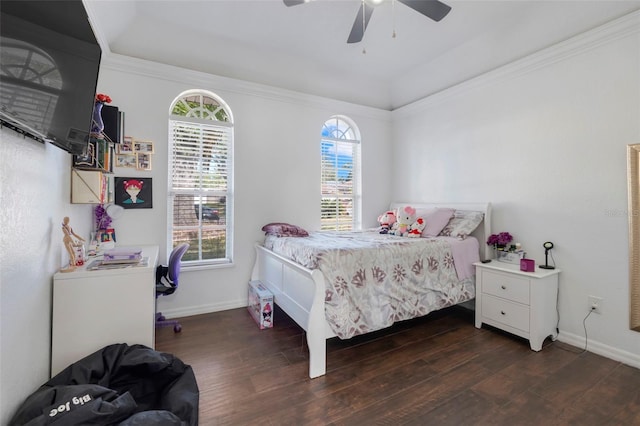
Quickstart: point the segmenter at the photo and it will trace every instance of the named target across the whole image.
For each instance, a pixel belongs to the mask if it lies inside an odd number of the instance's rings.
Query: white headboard
[[[434,203],[412,202],[392,202],[389,207],[392,209],[408,205],[418,209],[423,209],[439,207],[442,208],[453,208],[459,210],[481,211],[484,215],[484,219],[482,223],[471,235],[478,239],[480,247],[480,258],[483,260],[493,258],[493,252],[490,247],[486,244],[487,239],[491,233],[491,202],[473,203],[458,203],[452,202]]]

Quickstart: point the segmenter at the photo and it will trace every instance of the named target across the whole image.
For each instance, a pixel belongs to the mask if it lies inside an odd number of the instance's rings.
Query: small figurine
[[[61,269],[61,272],[70,272],[76,269],[76,257],[74,247],[82,241],[82,242],[86,241],[83,238],[74,233],[73,229],[69,226],[69,217],[64,217],[62,225],[63,235],[64,233],[63,242],[67,251],[69,255],[69,264],[67,268]],[[79,241],[75,241],[72,236],[78,239]]]

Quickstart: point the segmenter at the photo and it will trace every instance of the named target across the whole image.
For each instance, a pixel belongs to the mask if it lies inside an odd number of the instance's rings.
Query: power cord
[[[554,267],[554,269],[556,265],[555,260],[553,256],[553,251],[551,250],[549,250],[549,254],[551,258],[552,263]]]
[[[560,290],[560,286],[558,283],[557,287],[556,306],[557,318],[556,331],[557,335],[556,340],[559,335],[559,331],[560,313],[559,308]]]
[[[588,347],[588,336],[586,324],[586,321],[591,314],[597,309],[593,305],[583,320],[583,326],[585,334],[585,343],[584,347],[581,351],[577,352],[569,349],[560,347],[560,349],[566,350],[566,351],[579,354],[582,354],[586,352]]]
[[[595,311],[596,307],[594,306],[592,306],[590,311],[588,313],[583,320],[583,325],[585,333],[585,345],[583,351],[580,353],[583,353],[587,351],[588,341],[587,332],[586,321],[589,316]]]

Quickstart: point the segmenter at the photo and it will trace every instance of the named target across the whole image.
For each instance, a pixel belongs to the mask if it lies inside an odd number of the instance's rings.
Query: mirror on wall
[[[628,204],[629,232],[629,276],[630,298],[630,329],[640,332],[640,216],[640,144],[627,145]]]

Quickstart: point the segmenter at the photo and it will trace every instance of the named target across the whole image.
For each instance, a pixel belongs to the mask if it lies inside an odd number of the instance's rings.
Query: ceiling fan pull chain
[[[362,0],[362,22],[363,34],[362,38],[364,39],[364,31],[366,27],[365,16],[365,0]],[[362,55],[366,54],[366,49],[363,45]]]
[[[392,38],[396,39],[396,25],[395,10],[396,0],[392,0],[392,26],[393,24],[392,33]]]

